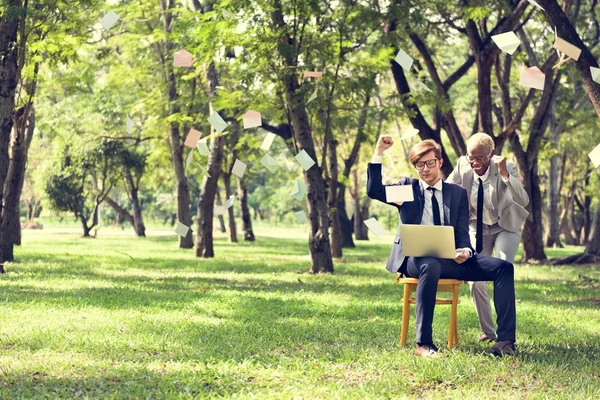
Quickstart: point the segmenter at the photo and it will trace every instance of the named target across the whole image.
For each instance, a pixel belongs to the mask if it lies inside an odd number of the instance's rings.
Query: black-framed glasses
[[[432,168],[434,168],[437,164],[438,158],[434,158],[436,159],[432,159],[425,161],[419,161],[415,163],[415,167],[417,170],[421,170],[426,166],[431,169]]]
[[[475,156],[467,155],[467,158],[469,162],[477,162],[481,163],[487,161],[488,157],[489,156]]]

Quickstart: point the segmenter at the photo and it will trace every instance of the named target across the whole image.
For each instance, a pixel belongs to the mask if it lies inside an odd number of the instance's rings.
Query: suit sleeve
[[[382,175],[381,170],[382,168],[382,164],[373,163],[369,163],[367,170],[367,195],[371,198],[396,207],[400,207],[394,203],[387,202],[386,198],[385,187],[391,185],[382,185]],[[407,184],[408,180],[407,178],[402,178],[399,183],[401,185]]]
[[[457,224],[454,228],[455,228],[455,248],[466,248],[471,249],[472,254],[476,253],[472,247],[469,234],[469,203],[468,199],[467,192],[464,188],[461,188],[461,195],[458,215]]]
[[[506,181],[504,181],[512,195],[515,202],[521,206],[526,207],[529,202],[529,197],[527,193],[521,184],[517,176],[517,169],[514,164],[510,163],[507,167],[509,174],[509,179]]]
[[[452,183],[460,185],[462,185],[462,175],[460,171],[460,166],[461,158],[459,158],[455,167],[449,176],[446,180],[446,183]]]

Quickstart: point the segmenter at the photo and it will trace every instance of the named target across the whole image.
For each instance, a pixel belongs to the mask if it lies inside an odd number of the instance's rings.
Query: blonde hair
[[[495,145],[492,137],[485,133],[474,133],[468,140],[467,145],[467,149],[482,148],[486,150],[490,153],[494,152],[495,148]]]

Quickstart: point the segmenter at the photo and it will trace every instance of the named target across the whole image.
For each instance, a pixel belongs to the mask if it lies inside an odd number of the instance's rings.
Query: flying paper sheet
[[[314,164],[315,166],[315,161],[311,158],[305,150],[302,150],[302,151],[298,153],[295,157],[295,158],[305,171],[308,171]]]
[[[411,91],[413,91],[419,93],[425,91],[431,93],[433,93],[433,91],[419,79],[415,79],[410,83]]]
[[[126,130],[129,135],[130,133],[133,128],[133,122],[129,116],[130,115],[127,115],[126,122]]]
[[[207,139],[203,139],[198,141],[196,146],[200,155],[204,156],[208,156],[210,153],[210,151],[207,144]]]
[[[226,211],[226,210],[225,206],[221,205],[215,205],[214,208],[214,214],[218,216],[220,215],[224,215]]]
[[[415,136],[419,133],[419,130],[411,127],[404,131],[403,136],[402,134],[401,140],[407,139],[411,138]]]
[[[283,162],[285,164],[289,171],[293,171],[292,170],[294,166],[293,162],[289,161],[288,156],[288,150],[286,150],[282,152],[279,157]]]
[[[557,36],[555,43],[554,41],[553,47],[569,57],[577,61],[581,53],[581,49],[575,46],[563,39]]]
[[[541,10],[544,11],[544,7],[543,9],[535,0],[528,0],[528,2],[536,7]]]
[[[520,44],[520,40],[519,39],[513,31],[491,36],[492,39],[501,50],[511,55],[513,54]]]
[[[250,110],[245,113],[243,117],[243,121],[244,129],[247,129],[261,126],[262,124],[261,114],[259,112]]]
[[[409,71],[413,63],[413,59],[406,53],[401,49],[400,49],[396,56],[395,61],[407,72]]]
[[[244,174],[247,167],[247,165],[238,159],[237,158],[233,166],[231,173],[239,177],[240,178],[242,178]]]
[[[187,172],[187,170],[193,159],[193,150],[191,150],[186,160],[186,165],[185,169]]]
[[[386,202],[393,202],[397,203],[408,202],[414,201],[414,196],[413,191],[411,185],[394,185],[392,186],[385,186],[386,198]]]
[[[192,128],[189,132],[184,144],[185,145],[192,148],[196,147],[201,136],[201,132],[196,130]]]
[[[110,10],[100,21],[100,23],[104,29],[108,31],[119,19],[119,17],[114,11]]]
[[[306,193],[306,191],[307,187],[305,183],[298,180],[296,180],[293,188],[291,192],[291,197],[295,199],[296,200],[301,201],[303,200]]]
[[[280,168],[280,164],[277,161],[277,160],[267,153],[267,154],[264,155],[260,161],[260,163],[272,173],[274,173]]]
[[[379,236],[383,236],[388,234],[388,233],[379,223],[375,218],[370,218],[370,219],[363,221],[368,228],[374,235]]]
[[[223,120],[219,113],[215,111],[208,117],[208,121],[215,130],[219,132],[223,132],[227,127],[227,123]]]
[[[235,198],[235,196],[234,195],[230,195],[230,196],[227,200],[224,205],[226,209],[228,209],[233,206]]]
[[[196,160],[195,162],[198,167],[199,167],[202,172],[203,173],[204,173],[210,178],[211,176],[206,168],[198,162]]]
[[[599,165],[600,167],[600,144],[598,144],[588,155],[594,166],[596,169]]]
[[[304,223],[307,221],[307,217],[304,211],[302,210],[300,211],[294,212],[294,213],[297,223]]]
[[[223,17],[225,18],[229,18],[234,17],[234,14],[229,11],[225,9],[223,9],[222,12]]]
[[[321,78],[323,74],[323,72],[317,71],[305,71],[304,74],[304,78]]]
[[[600,84],[600,68],[592,67],[590,67],[591,76],[594,82],[595,82]]]
[[[539,68],[534,66],[521,71],[519,84],[522,86],[542,90],[544,89],[545,75]]]
[[[276,136],[276,135],[270,132],[268,132],[265,137],[260,148],[265,151],[268,151],[270,148]]]
[[[182,237],[186,237],[188,233],[190,228],[184,224],[179,221],[178,221],[177,225],[175,229],[175,233]]]
[[[183,49],[174,53],[174,66],[181,67],[192,67],[193,64],[196,60],[192,55],[191,53],[184,49]]]
[[[312,94],[309,98],[307,102],[305,103],[308,104],[317,98],[317,93],[318,89],[316,87],[314,91]]]

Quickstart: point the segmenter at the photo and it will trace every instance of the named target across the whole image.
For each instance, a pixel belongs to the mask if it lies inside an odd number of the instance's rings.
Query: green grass
[[[193,398],[216,397],[239,398],[526,398],[600,398],[600,284],[600,270],[596,267],[517,266],[518,345],[521,353],[517,358],[496,359],[485,353],[489,346],[475,343],[479,324],[466,287],[462,287],[459,314],[460,344],[443,358],[431,360],[414,358],[414,310],[407,347],[398,347],[401,288],[383,268],[389,249],[389,237],[359,244],[356,249],[346,250],[333,275],[298,274],[309,269],[305,231],[263,227],[256,243],[229,244],[221,234],[216,240],[216,259],[196,259],[190,251],[177,250],[175,236],[155,235],[142,240],[124,235],[117,230],[104,229],[97,239],[80,239],[78,231],[24,231],[23,246],[16,249],[17,263],[7,264],[8,273],[0,277],[0,301],[3,307],[0,322],[0,398]],[[450,307],[437,308],[433,334],[440,348],[445,344]]]

